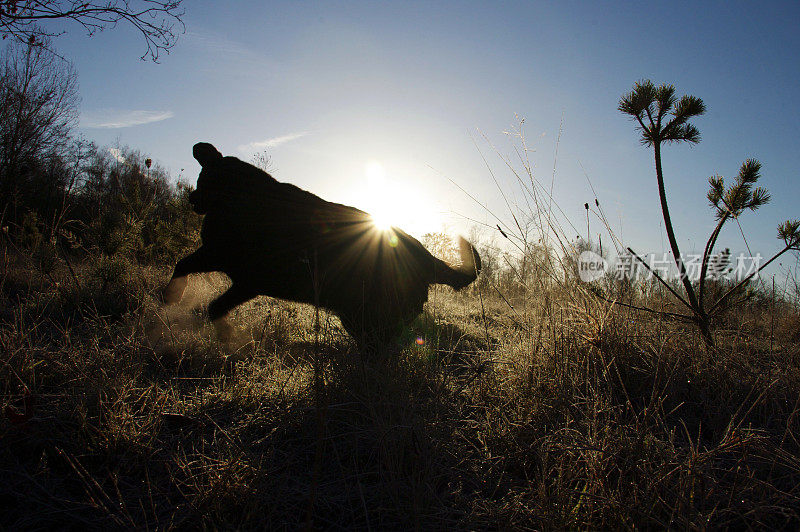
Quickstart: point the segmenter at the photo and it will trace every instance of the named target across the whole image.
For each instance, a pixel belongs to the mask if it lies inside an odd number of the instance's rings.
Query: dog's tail
[[[468,241],[459,236],[459,247],[461,259],[461,264],[456,266],[451,266],[439,259],[434,257],[434,273],[435,277],[433,282],[436,284],[446,284],[457,290],[462,289],[476,280],[481,268],[481,261],[477,251]]]

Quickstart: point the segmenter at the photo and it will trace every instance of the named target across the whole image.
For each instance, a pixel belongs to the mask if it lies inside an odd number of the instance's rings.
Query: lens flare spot
[[[424,345],[425,344],[425,340],[421,337],[417,337],[416,340],[416,344],[420,346]]]
[[[389,242],[390,247],[397,247],[399,242],[398,238],[395,234],[391,234],[388,239],[388,244]]]

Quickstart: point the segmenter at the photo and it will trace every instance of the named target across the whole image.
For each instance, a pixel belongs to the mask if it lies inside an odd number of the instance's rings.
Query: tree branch
[[[656,314],[666,318],[674,319],[688,322],[690,323],[695,321],[695,317],[682,314],[665,311],[659,311],[646,307],[642,307],[610,299],[600,294],[590,291],[594,296],[613,305],[618,305],[640,311]]]
[[[795,248],[791,245],[787,244],[785,248],[776,254],[763,265],[740,282],[726,292],[708,311],[709,315],[713,313],[726,299],[742,286],[785,252]]]
[[[654,277],[658,280],[679,300],[687,307],[694,310],[692,306],[680,295],[664,280],[640,257],[629,247],[626,249],[639,260],[646,269],[653,274]]]
[[[149,58],[158,62],[159,53],[163,51],[168,53],[177,40],[175,26],[183,27],[182,17],[186,13],[180,6],[182,0],[167,1],[153,0],[141,0],[145,5],[138,9],[133,8],[129,0],[97,0],[89,2],[58,0],[33,0],[24,3],[21,7],[0,8],[0,33],[4,38],[9,36],[22,43],[42,45],[42,38],[59,36],[65,32],[53,32],[39,26],[37,22],[49,23],[55,20],[71,20],[80,24],[90,36],[106,28],[114,28],[120,22],[127,22],[143,35],[147,48],[141,59]]]

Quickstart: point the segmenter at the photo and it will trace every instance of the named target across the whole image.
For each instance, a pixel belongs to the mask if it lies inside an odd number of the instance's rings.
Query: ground
[[[222,276],[195,276],[182,306],[162,309],[155,297],[169,276],[169,268],[141,266],[124,259],[93,257],[45,264],[36,254],[4,250],[0,292],[1,392],[4,414],[0,424],[0,511],[6,528],[184,528],[467,529],[500,528],[538,529],[796,527],[800,524],[800,462],[797,420],[800,384],[797,314],[788,309],[751,305],[717,327],[717,348],[706,348],[692,327],[610,305],[575,285],[543,287],[498,295],[494,289],[432,290],[428,307],[398,345],[369,355],[360,352],[329,313],[262,297],[238,309],[232,319],[238,330],[231,343],[219,343],[207,321],[206,304],[226,281]]]

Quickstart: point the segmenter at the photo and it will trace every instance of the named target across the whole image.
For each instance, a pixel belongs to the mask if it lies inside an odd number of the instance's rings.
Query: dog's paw
[[[183,277],[173,278],[163,290],[161,296],[162,300],[165,305],[170,305],[179,303],[183,295],[188,284],[188,280],[186,276]]]

